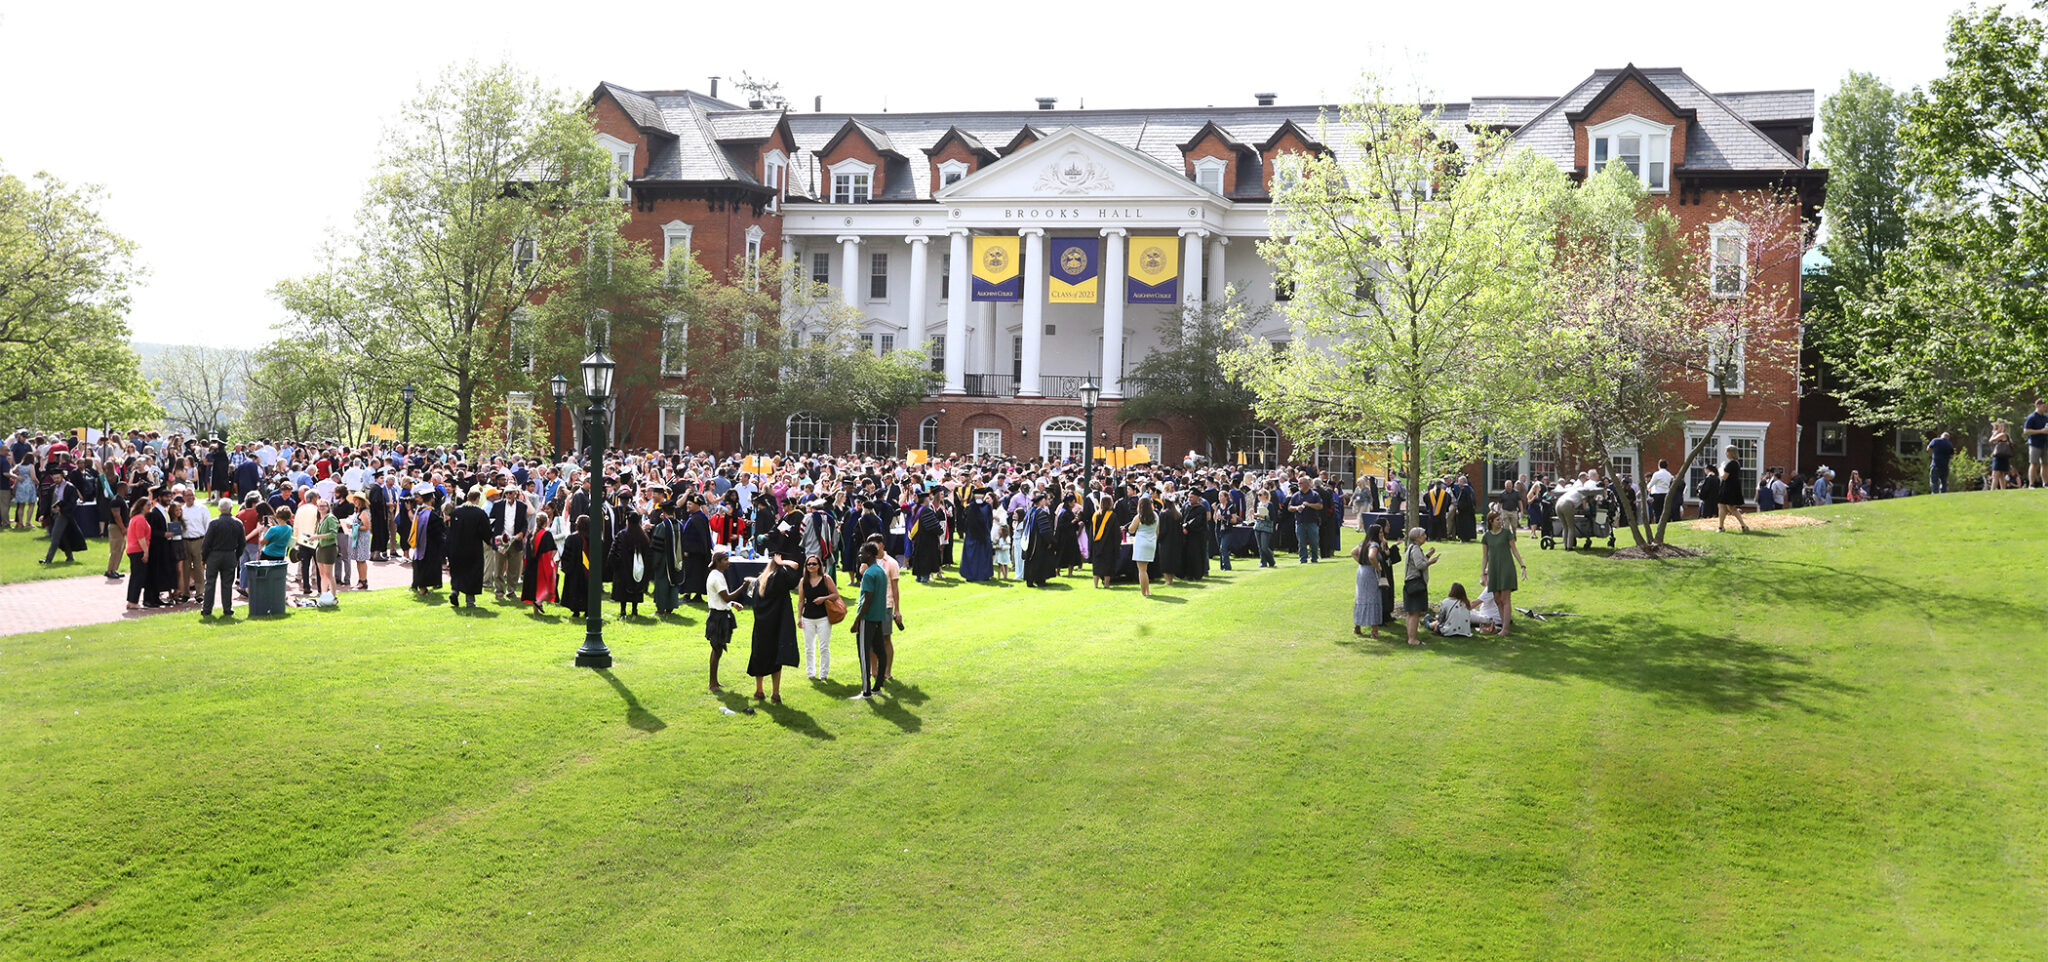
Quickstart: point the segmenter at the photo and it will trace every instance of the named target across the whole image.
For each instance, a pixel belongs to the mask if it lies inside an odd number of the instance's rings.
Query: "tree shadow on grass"
[[[635,694],[609,669],[596,669],[596,673],[605,679],[624,700],[626,704],[626,720],[630,727],[650,734],[667,728],[665,722],[642,705]]]
[[[1612,621],[1588,618],[1562,619],[1540,624],[1518,617],[1515,634],[1505,639],[1482,635],[1470,639],[1431,637],[1423,650],[1472,662],[1482,668],[1548,680],[1581,678],[1650,695],[1661,702],[1721,713],[1757,713],[1787,707],[1828,718],[1840,717],[1830,703],[1863,690],[1815,671],[1807,658],[1772,645],[1646,618]],[[1387,636],[1381,644],[1394,650],[1408,649],[1404,635]]]

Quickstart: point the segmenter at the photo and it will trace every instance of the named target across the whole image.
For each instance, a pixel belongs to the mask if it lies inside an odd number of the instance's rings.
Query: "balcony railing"
[[[969,373],[964,375],[964,392],[971,397],[1005,398],[1016,396],[1019,389],[1017,376],[1009,374],[979,374]],[[1040,380],[1042,395],[1047,398],[1079,398],[1079,386],[1088,378],[1083,375],[1041,375]]]

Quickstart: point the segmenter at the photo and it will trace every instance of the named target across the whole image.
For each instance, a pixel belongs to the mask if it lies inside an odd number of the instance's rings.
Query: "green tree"
[[[1258,399],[1251,389],[1225,371],[1222,357],[1242,342],[1242,332],[1260,327],[1271,314],[1270,308],[1247,306],[1232,289],[1222,302],[1205,302],[1198,311],[1162,310],[1156,327],[1161,344],[1123,377],[1128,396],[1120,409],[1120,419],[1129,422],[1157,418],[1184,417],[1195,425],[1203,438],[1206,456],[1213,458],[1250,419],[1249,412]]]
[[[470,64],[450,69],[403,109],[398,123],[386,133],[379,171],[370,182],[348,251],[332,275],[281,284],[276,295],[288,304],[309,289],[346,289],[356,303],[348,313],[295,311],[302,326],[284,331],[285,338],[314,342],[374,339],[382,351],[367,369],[365,390],[392,398],[408,379],[419,386],[417,407],[451,421],[455,443],[463,445],[482,420],[501,411],[506,389],[533,383],[536,376],[513,363],[515,345],[581,340],[586,317],[563,310],[539,313],[528,306],[542,297],[587,303],[639,272],[619,269],[621,260],[645,256],[617,239],[629,191],[611,154],[598,143],[581,97],[547,89],[509,65]],[[573,329],[521,330],[528,318],[561,321],[574,316]]]
[[[1860,294],[1843,291],[1845,322],[1828,353],[1853,418],[1863,423],[1957,423],[1993,415],[2042,387],[2040,359],[2048,347],[2048,139],[2042,134],[2048,103],[2048,28],[2039,19],[1994,8],[1958,11],[1948,23],[1946,72],[1906,106],[1901,138],[1913,205],[1908,211],[1906,244],[1886,258],[1879,282]]]
[[[1827,262],[1806,272],[1808,336],[1820,354],[1824,375],[1836,395],[1847,397],[1853,407],[1872,407],[1862,384],[1842,377],[1840,372],[1856,372],[1863,343],[1855,327],[1861,321],[1845,316],[1844,299],[1868,300],[1879,294],[1887,261],[1907,240],[1907,212],[1914,202],[1904,163],[1905,146],[1900,132],[1910,98],[1897,92],[1874,75],[1854,72],[1821,105],[1822,136],[1816,148],[1830,175],[1822,216],[1828,235],[1819,247]]]
[[[168,348],[151,360],[149,373],[156,386],[156,399],[166,412],[166,425],[190,436],[202,436],[227,429],[240,419],[244,390],[243,375],[247,351],[228,348],[179,345]]]
[[[1342,108],[1338,127],[1325,120],[1322,140],[1349,139],[1343,157],[1286,158],[1279,173],[1269,239],[1259,251],[1275,268],[1275,281],[1294,285],[1287,309],[1294,349],[1276,358],[1265,344],[1248,344],[1227,354],[1224,367],[1257,394],[1256,412],[1300,443],[1361,436],[1404,443],[1409,489],[1420,491],[1424,446],[1457,456],[1478,455],[1487,434],[1520,417],[1533,389],[1525,357],[1541,307],[1540,287],[1526,280],[1541,277],[1556,247],[1553,232],[1566,179],[1556,166],[1491,131],[1472,132],[1469,150],[1457,151],[1454,140],[1465,136],[1434,109],[1387,101],[1385,88],[1367,83],[1360,102]],[[1412,498],[1407,523],[1417,520]]]
[[[0,170],[0,420],[46,428],[125,426],[156,422],[161,416],[133,351],[127,321],[130,288],[142,280],[132,244],[104,222],[99,209],[102,193],[96,186],[74,188],[44,172],[26,181]]]

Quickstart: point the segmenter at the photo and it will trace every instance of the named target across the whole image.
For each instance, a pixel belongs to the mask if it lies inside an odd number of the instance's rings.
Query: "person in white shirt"
[[[1650,507],[1650,520],[1654,522],[1662,518],[1668,495],[1675,481],[1675,476],[1668,470],[1668,461],[1660,459],[1657,471],[1651,475],[1647,485]]]
[[[723,690],[717,679],[718,666],[736,628],[736,618],[733,611],[744,606],[736,604],[740,592],[728,589],[727,573],[730,563],[730,551],[725,545],[718,545],[713,548],[711,567],[706,576],[705,598],[708,609],[705,622],[705,636],[711,648],[709,663],[709,693],[716,694]]]
[[[1500,618],[1500,610],[1494,592],[1490,590],[1483,590],[1477,604],[1470,612],[1470,622],[1477,630],[1487,633],[1494,633],[1499,630]]]
[[[180,545],[180,562],[187,575],[187,583],[196,590],[202,582],[204,570],[203,542],[206,530],[212,520],[212,516],[204,500],[195,497],[188,491],[179,491],[178,498],[182,503],[183,539]]]

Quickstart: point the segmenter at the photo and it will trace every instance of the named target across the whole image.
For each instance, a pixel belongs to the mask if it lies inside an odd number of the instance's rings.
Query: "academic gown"
[[[993,573],[993,555],[990,537],[993,515],[991,506],[984,503],[972,503],[962,507],[959,513],[959,526],[962,533],[962,550],[958,571],[962,581],[981,582],[991,580]]]
[[[1092,573],[1095,577],[1113,579],[1117,577],[1120,563],[1121,528],[1116,524],[1117,511],[1096,509],[1082,519],[1089,536]]]
[[[423,508],[414,512],[409,523],[413,542],[412,587],[416,589],[437,589],[443,587],[443,566],[446,555],[445,531],[446,524],[439,511],[431,508]]]
[[[521,601],[530,604],[554,603],[557,599],[556,586],[557,580],[556,559],[557,545],[551,533],[543,528],[527,540],[523,567]]]
[[[911,565],[914,576],[921,580],[927,579],[938,573],[941,560],[940,542],[944,529],[944,520],[937,510],[926,507],[917,509],[912,521],[911,544]]]
[[[863,511],[856,515],[851,515],[842,527],[840,568],[848,573],[852,582],[857,584],[859,576],[857,572],[860,547],[870,536],[883,532],[878,517],[872,512]]]
[[[585,544],[586,536],[580,532],[572,532],[564,539],[561,556],[562,588],[561,594],[562,602],[574,615],[580,616],[587,610],[589,593],[588,566],[587,550]]]
[[[647,529],[648,547],[645,554],[645,567],[657,612],[664,614],[676,608],[679,603],[676,585],[680,578],[680,572],[673,564],[679,553],[679,530],[674,521],[666,519]]]
[[[702,511],[692,511],[683,523],[679,534],[682,557],[682,572],[678,590],[682,595],[702,597],[706,590],[706,580],[710,565],[713,542],[710,520]]]
[[[1081,535],[1080,518],[1074,511],[1062,505],[1055,518],[1054,540],[1057,557],[1057,569],[1068,570],[1081,566],[1086,559],[1082,555],[1080,543]]]
[[[612,587],[611,598],[615,603],[637,604],[644,600],[649,582],[644,570],[652,567],[656,562],[647,558],[649,539],[645,530],[627,526],[613,543],[606,560],[607,570]],[[643,577],[637,579],[633,577],[632,564],[636,556],[643,561]]]
[[[1455,535],[1460,542],[1470,542],[1476,538],[1476,512],[1475,494],[1469,486],[1461,485],[1455,487]]]
[[[1326,559],[1343,555],[1341,547],[1342,529],[1345,507],[1342,497],[1333,490],[1325,497],[1325,513],[1319,530],[1320,546],[1320,556]]]
[[[784,667],[796,667],[801,663],[797,639],[797,625],[790,592],[799,584],[802,577],[796,569],[773,565],[773,574],[769,575],[765,589],[751,595],[748,607],[754,614],[750,654],[747,671],[750,676],[758,678],[772,674]]]
[[[1050,510],[1034,509],[1026,516],[1029,523],[1028,539],[1025,551],[1025,581],[1027,585],[1044,586],[1058,573],[1058,552],[1054,543],[1055,533],[1055,522]]]
[[[1186,539],[1183,527],[1184,520],[1178,508],[1170,504],[1159,512],[1158,536],[1153,569],[1155,573],[1180,575]]]
[[[1185,536],[1182,548],[1182,558],[1178,573],[1181,577],[1192,580],[1200,580],[1206,577],[1209,567],[1209,550],[1211,542],[1210,526],[1206,506],[1197,501],[1188,504],[1188,510],[1183,515],[1183,529]]]
[[[153,508],[146,511],[146,515],[150,528],[149,560],[147,564],[148,586],[159,593],[174,592],[177,588],[179,557],[174,557],[169,547],[168,530],[169,520],[165,512]]]
[[[446,529],[446,539],[450,589],[456,594],[480,595],[484,582],[484,567],[486,547],[492,538],[490,517],[480,506],[465,504],[450,511]]]
[[[375,555],[382,556],[389,551],[389,537],[390,503],[388,494],[383,484],[373,483],[367,491],[370,520],[372,525],[370,551]]]

